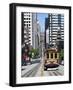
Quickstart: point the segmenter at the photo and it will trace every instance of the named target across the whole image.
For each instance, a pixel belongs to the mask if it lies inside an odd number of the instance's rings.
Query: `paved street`
[[[26,66],[22,66],[21,75],[23,77],[34,77],[47,76],[63,76],[64,74],[64,66],[62,65],[60,65],[56,68],[51,68],[53,69],[49,68],[45,71],[44,70],[44,62],[43,64],[44,60],[43,47],[42,49],[42,57],[37,59],[33,59],[31,63],[33,64],[29,64]]]
[[[43,76],[60,76],[64,75],[64,66],[60,65],[59,67],[53,70],[51,70],[53,69],[49,70],[43,72]]]
[[[31,77],[35,76],[39,68],[41,63],[40,64],[40,60],[35,60],[37,61],[32,61],[32,64],[28,64],[27,66],[22,66],[21,72],[21,76],[24,77]]]
[[[22,67],[21,76],[24,77],[33,77],[46,76],[60,76],[64,75],[64,67],[65,66],[61,65],[57,68],[51,69],[47,69],[47,71],[44,71],[43,66],[42,60],[39,62],[36,61],[36,63],[30,64],[26,66],[24,66]]]

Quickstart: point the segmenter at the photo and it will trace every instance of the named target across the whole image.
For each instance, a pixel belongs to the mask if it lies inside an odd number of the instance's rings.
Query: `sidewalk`
[[[41,56],[40,58],[32,59],[30,60],[33,61],[41,60]]]

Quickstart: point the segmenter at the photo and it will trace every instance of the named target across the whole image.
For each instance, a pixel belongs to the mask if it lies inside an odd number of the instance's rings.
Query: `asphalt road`
[[[36,64],[38,65],[34,65],[34,67],[30,69],[25,73],[24,73],[22,77],[32,77],[45,76],[63,76],[64,74],[64,66],[61,65],[57,68],[56,69],[52,69],[44,71],[44,69],[42,67],[41,63]],[[31,64],[31,66],[32,66],[32,65]],[[29,66],[29,68],[30,68],[30,67]]]
[[[32,64],[28,64],[27,66],[22,66],[21,72],[21,76],[24,77],[34,77],[38,71],[40,67],[41,63],[40,60],[36,60],[38,61],[32,61]]]
[[[64,74],[64,66],[59,66],[58,69],[54,70],[51,70],[43,71],[43,76],[63,76]]]
[[[39,65],[38,65],[31,70],[25,74],[25,77],[34,77],[36,74],[39,67]]]

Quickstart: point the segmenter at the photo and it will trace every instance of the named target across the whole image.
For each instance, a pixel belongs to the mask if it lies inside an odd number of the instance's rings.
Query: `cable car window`
[[[49,58],[49,53],[47,53],[47,58]]]
[[[53,53],[51,53],[51,58],[53,58]]]
[[[55,53],[55,58],[57,58],[57,53]]]

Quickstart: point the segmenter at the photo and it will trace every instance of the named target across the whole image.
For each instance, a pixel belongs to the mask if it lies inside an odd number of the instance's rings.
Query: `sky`
[[[38,20],[41,27],[41,32],[44,32],[45,30],[45,18],[49,16],[48,15],[47,13],[37,13],[37,20]]]

